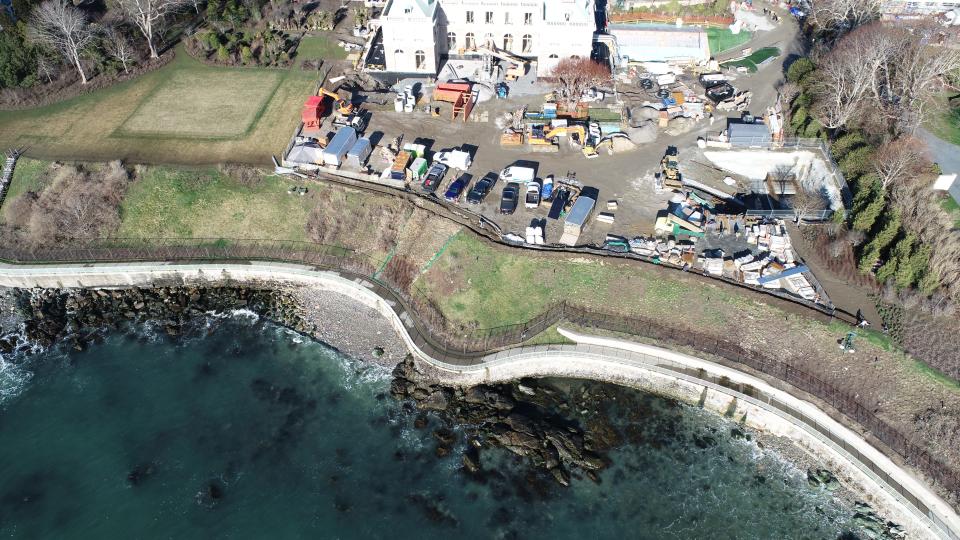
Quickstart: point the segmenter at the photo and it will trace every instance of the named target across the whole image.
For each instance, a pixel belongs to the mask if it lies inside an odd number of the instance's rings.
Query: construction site
[[[382,73],[364,71],[364,60],[376,59],[376,49],[368,44],[359,63],[335,77],[329,70],[320,77],[315,95],[305,97],[300,127],[277,162],[278,173],[324,177],[332,175],[433,197],[472,213],[508,243],[538,248],[591,249],[640,258],[754,286],[777,290],[826,306],[830,302],[791,244],[785,222],[822,221],[844,210],[850,196],[842,177],[818,142],[785,138],[779,102],[771,95],[754,96],[754,85],[770,87],[769,78],[781,76],[775,67],[761,76],[716,61],[616,62],[607,82],[587,88],[575,99],[561,97],[555,80],[538,76],[536,62],[487,44],[471,49],[472,56],[451,57],[434,77],[403,77],[386,83]],[[778,56],[778,51],[766,55],[767,64]]]

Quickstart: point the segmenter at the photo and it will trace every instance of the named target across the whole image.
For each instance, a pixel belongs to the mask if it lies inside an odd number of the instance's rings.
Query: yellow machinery
[[[344,115],[349,115],[353,113],[354,108],[353,104],[343,99],[336,93],[321,87],[318,92],[318,95],[330,97],[336,106],[339,114]]]
[[[565,135],[573,137],[578,145],[583,145],[586,139],[584,126],[579,125],[571,125],[567,126],[561,126],[555,127],[545,135],[545,138],[552,141],[556,137]]]
[[[547,130],[547,126],[541,125],[529,125],[527,132],[527,144],[532,145],[545,146],[554,145],[555,143],[554,138],[549,136]]]

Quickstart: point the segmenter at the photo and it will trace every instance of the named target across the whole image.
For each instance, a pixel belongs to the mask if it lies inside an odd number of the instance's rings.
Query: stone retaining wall
[[[786,436],[835,465],[842,477],[856,484],[861,492],[874,494],[874,503],[903,524],[910,523],[915,536],[960,539],[960,518],[945,501],[854,432],[842,426],[812,404],[795,397],[745,373],[690,356],[647,345],[561,331],[578,345],[523,347],[486,356],[471,366],[453,365],[436,360],[420,350],[408,331],[410,313],[395,310],[396,304],[375,294],[370,283],[296,265],[258,263],[248,264],[143,264],[66,265],[57,267],[0,265],[0,286],[58,288],[82,287],[109,288],[137,286],[253,283],[309,286],[340,293],[378,311],[388,319],[417,360],[430,366],[448,383],[466,385],[504,381],[530,376],[552,376],[588,378],[639,388],[697,404],[774,434]]]

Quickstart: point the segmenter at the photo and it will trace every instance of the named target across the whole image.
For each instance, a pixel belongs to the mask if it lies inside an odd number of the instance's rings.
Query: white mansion
[[[595,29],[594,0],[388,0],[380,17],[386,70],[393,72],[436,74],[440,67],[440,56],[469,56],[476,53],[476,48],[493,46],[497,51],[505,51],[537,62],[538,75],[546,75],[560,59],[573,56],[589,58]]]

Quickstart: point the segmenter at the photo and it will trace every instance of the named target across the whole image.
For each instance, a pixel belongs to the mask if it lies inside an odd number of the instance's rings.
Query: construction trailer
[[[339,167],[343,162],[346,155],[357,141],[357,134],[354,128],[348,126],[340,129],[330,141],[324,150],[323,154],[324,164],[336,167]]]
[[[349,168],[358,170],[363,168],[372,151],[372,146],[370,140],[366,138],[359,138],[347,153],[345,166]]]
[[[472,84],[468,83],[439,83],[432,92],[432,100],[435,102],[445,102],[453,104],[451,119],[456,120],[459,114],[462,118],[462,122],[466,122],[472,111],[474,104],[472,89]]]
[[[575,246],[595,207],[596,203],[596,199],[583,193],[580,193],[566,217],[563,232],[561,237],[559,243],[570,246]]]

